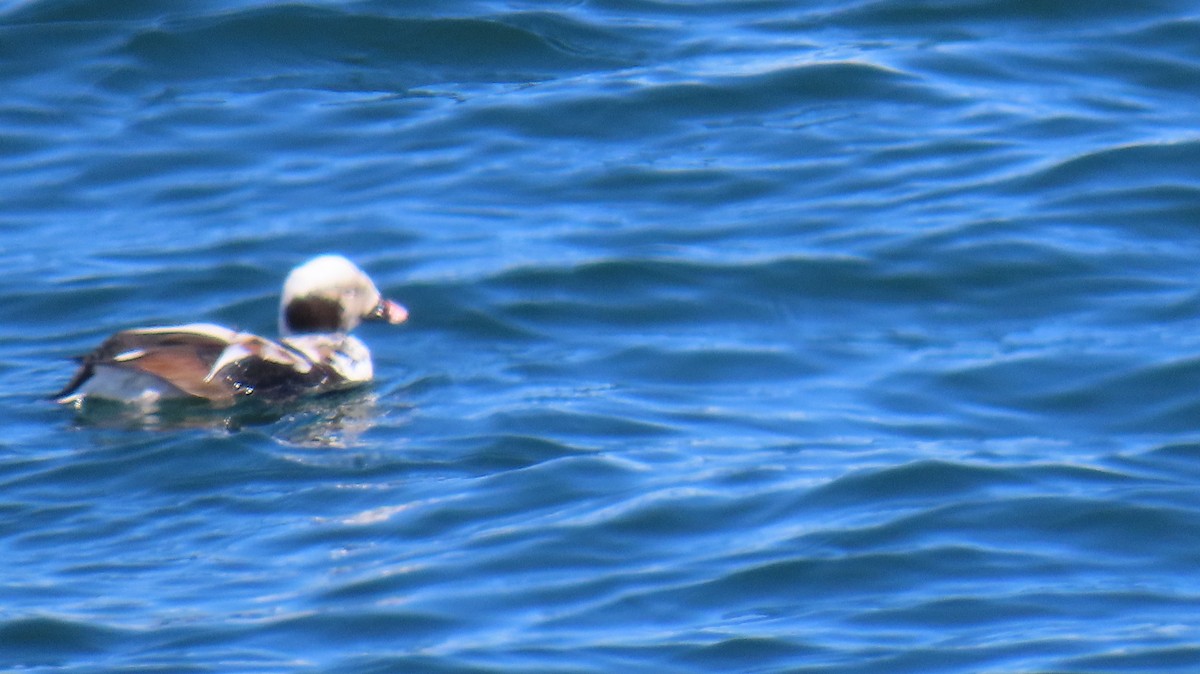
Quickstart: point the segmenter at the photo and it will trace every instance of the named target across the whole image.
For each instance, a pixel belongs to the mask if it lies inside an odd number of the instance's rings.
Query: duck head
[[[364,320],[381,320],[393,324],[404,322],[408,316],[407,310],[396,302],[383,298],[375,285],[359,267],[340,255],[321,255],[293,269],[286,278],[280,305],[279,326],[281,336],[316,333],[333,334],[347,334]]]

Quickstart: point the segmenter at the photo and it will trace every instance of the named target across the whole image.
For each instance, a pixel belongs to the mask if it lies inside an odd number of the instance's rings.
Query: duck
[[[91,398],[151,407],[166,399],[197,400],[224,407],[248,398],[275,401],[357,387],[373,380],[374,372],[370,351],[361,340],[350,334],[362,321],[378,321],[393,325],[407,321],[409,312],[403,305],[384,297],[365,272],[344,256],[325,253],[294,268],[284,280],[278,315],[278,341],[210,323],[128,329],[115,333],[88,354],[81,356],[75,376],[52,398],[62,404],[81,406]]]

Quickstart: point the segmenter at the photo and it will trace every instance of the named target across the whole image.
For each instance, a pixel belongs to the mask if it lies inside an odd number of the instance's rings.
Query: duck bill
[[[398,303],[386,299],[382,299],[375,309],[368,316],[368,318],[386,321],[388,324],[397,324],[402,323],[408,319],[408,312],[406,308]]]

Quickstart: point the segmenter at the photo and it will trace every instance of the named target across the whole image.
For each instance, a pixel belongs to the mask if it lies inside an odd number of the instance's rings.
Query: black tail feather
[[[74,376],[63,389],[47,398],[48,400],[57,401],[76,392],[85,382],[93,376],[95,368],[93,364],[87,356],[75,359],[82,364]]]

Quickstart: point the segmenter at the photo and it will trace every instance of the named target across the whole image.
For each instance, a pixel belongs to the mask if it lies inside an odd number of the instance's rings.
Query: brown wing
[[[232,331],[200,331],[156,329],[122,331],[113,335],[91,353],[83,357],[80,369],[64,389],[54,397],[62,398],[73,393],[93,375],[97,366],[107,366],[135,370],[156,376],[188,394],[213,400],[228,400],[238,393],[229,383],[215,378],[206,381],[212,367],[238,335]]]
[[[333,376],[329,368],[316,365],[300,354],[263,338],[203,324],[178,328],[158,328],[123,331],[112,336],[95,351],[82,359],[82,366],[70,383],[54,397],[60,400],[71,395],[93,375],[97,366],[117,367],[153,375],[189,395],[217,402],[229,402],[242,395],[257,394],[262,397],[285,396],[305,389],[320,388]]]

